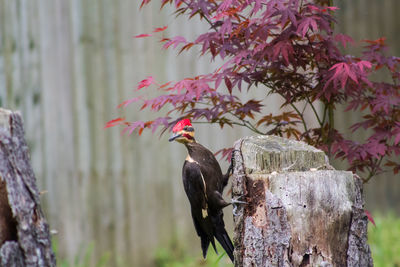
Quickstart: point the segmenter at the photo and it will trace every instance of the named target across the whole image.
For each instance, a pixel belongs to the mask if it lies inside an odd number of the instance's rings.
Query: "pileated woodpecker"
[[[212,152],[194,140],[194,129],[191,124],[189,119],[183,119],[176,124],[173,128],[173,135],[168,141],[176,141],[185,145],[188,151],[188,155],[183,166],[182,175],[184,188],[191,206],[191,213],[196,231],[201,240],[201,245],[204,259],[206,256],[210,242],[217,253],[215,245],[214,237],[217,239],[233,262],[233,253],[234,247],[225,229],[222,209],[230,204],[222,198],[223,189],[227,185],[230,173],[232,169],[232,163],[225,175],[223,175],[220,167]]]

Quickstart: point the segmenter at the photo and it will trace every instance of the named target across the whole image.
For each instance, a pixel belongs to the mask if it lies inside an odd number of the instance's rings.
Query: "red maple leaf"
[[[364,210],[365,213],[369,221],[376,227],[376,224],[374,220],[372,215],[371,214],[368,210]]]
[[[140,34],[133,37],[136,38],[141,38],[153,36],[150,34]]]
[[[148,88],[151,84],[155,84],[155,82],[152,76],[148,76],[147,78],[139,82],[137,89],[138,90],[139,90],[144,87]]]
[[[159,27],[154,29],[153,32],[161,32],[167,29],[168,27],[169,26],[165,26],[163,27]]]
[[[125,118],[119,117],[121,118],[117,118],[107,122],[104,128],[114,127],[114,126],[118,125],[123,124],[123,123],[125,120]]]

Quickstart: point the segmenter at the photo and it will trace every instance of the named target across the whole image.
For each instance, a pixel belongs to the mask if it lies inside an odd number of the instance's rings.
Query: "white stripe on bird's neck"
[[[191,158],[189,154],[188,154],[185,160],[191,163],[197,163],[198,164],[197,160],[196,162],[193,158]]]

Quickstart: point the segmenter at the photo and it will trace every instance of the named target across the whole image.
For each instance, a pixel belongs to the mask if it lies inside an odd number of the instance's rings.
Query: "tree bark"
[[[45,219],[40,206],[40,200],[35,177],[30,162],[27,144],[24,138],[24,133],[22,120],[20,114],[16,113],[0,108],[0,262],[1,266],[55,266],[55,258],[51,248],[51,242],[50,238],[49,227]]]
[[[367,218],[363,210],[362,181],[350,172],[334,170],[330,165],[324,152],[304,143],[273,136],[244,137],[235,143],[234,151],[235,165],[233,177],[232,192],[234,198],[240,198],[249,204],[236,206],[234,213],[235,233],[234,237],[235,251],[235,266],[373,266],[367,239]]]

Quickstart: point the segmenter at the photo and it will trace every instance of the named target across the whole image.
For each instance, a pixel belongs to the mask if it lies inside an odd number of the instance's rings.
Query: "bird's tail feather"
[[[201,240],[201,245],[203,254],[203,258],[206,258],[209,245],[211,243],[217,255],[218,253],[218,252],[216,248],[215,242],[213,237],[209,238],[205,237],[202,237]]]
[[[218,253],[218,251],[217,251],[214,238],[211,238],[211,242],[215,252],[216,252],[217,255]]]
[[[217,230],[215,236],[216,238],[224,249],[231,260],[234,261],[233,253],[234,249],[234,247],[225,229],[223,228]]]
[[[203,254],[203,258],[205,259],[206,257],[209,245],[210,242],[208,238],[201,237],[201,246]]]

